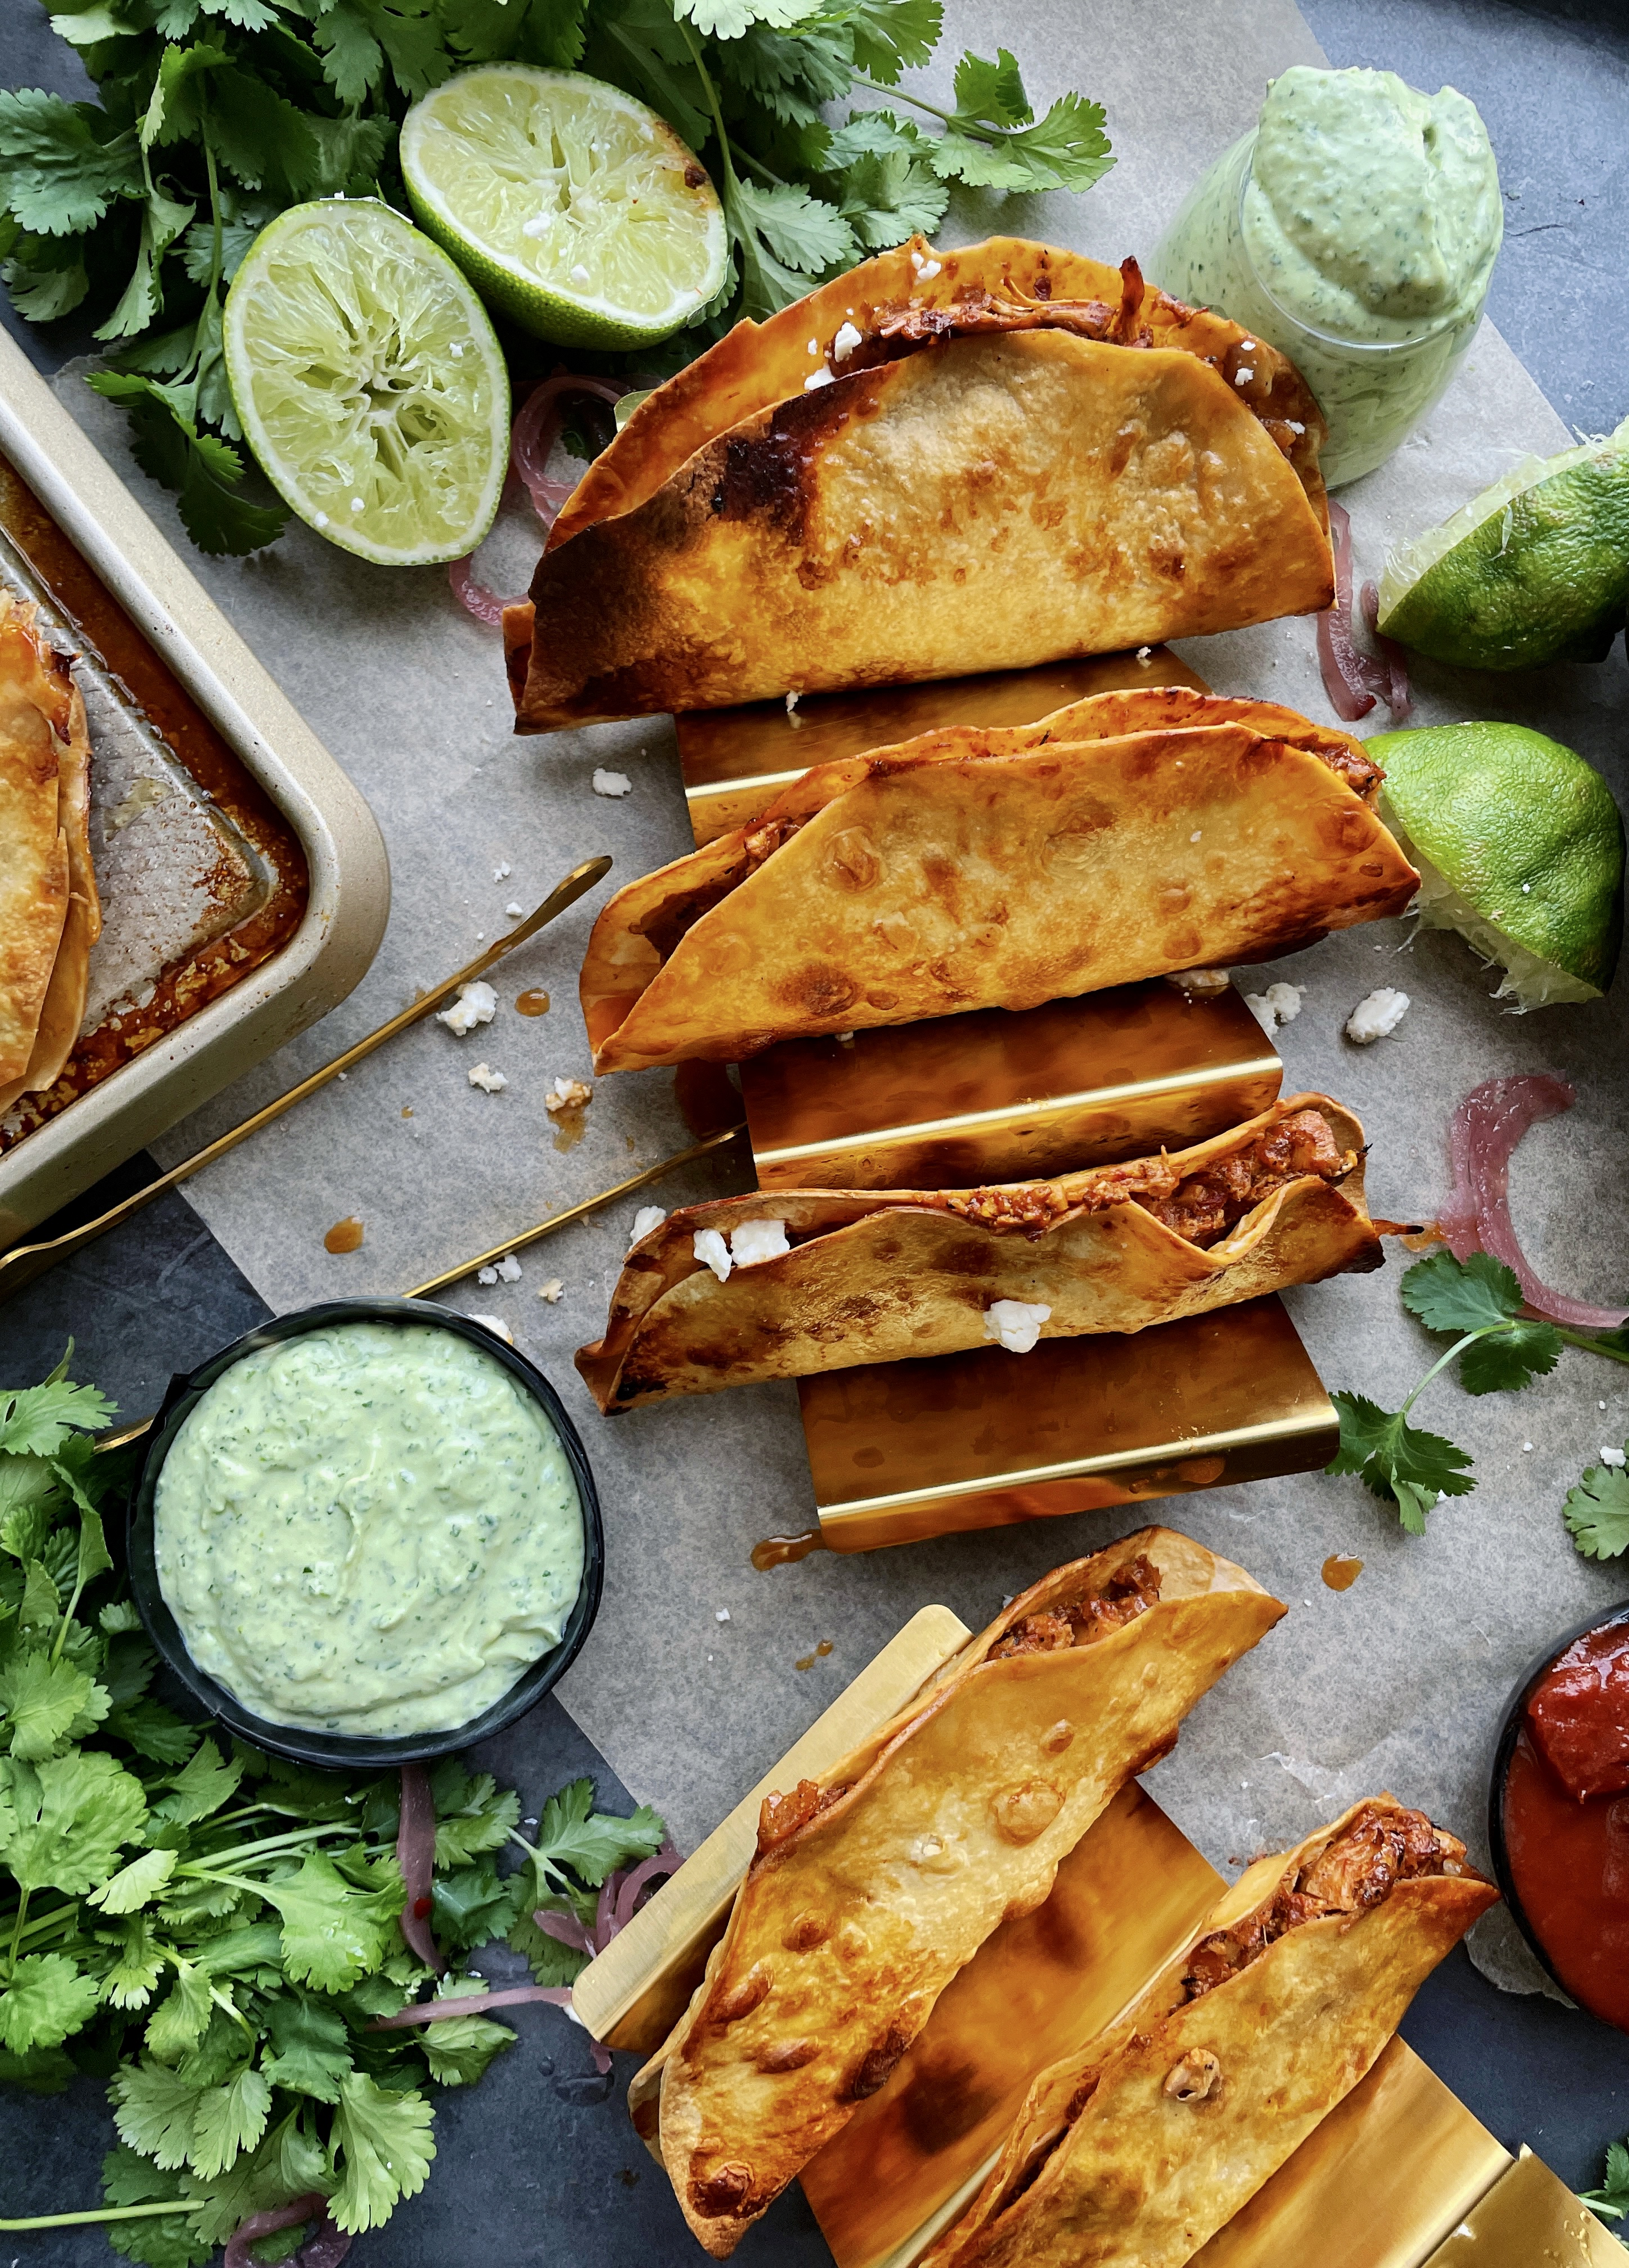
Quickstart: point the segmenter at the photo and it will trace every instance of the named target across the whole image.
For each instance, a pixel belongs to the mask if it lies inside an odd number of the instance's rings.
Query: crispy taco
[[[760,325],[747,320],[643,401],[579,484],[553,526],[527,600],[505,611],[505,649],[521,732],[613,717],[722,706],[787,692],[908,682],[1120,650],[1323,608],[1334,596],[1316,401],[1290,363],[1219,313],[1190,309],[1145,287],[1134,261],[1119,269],[1052,247],[1002,238],[932,256],[922,239],[879,255]]]
[[[947,729],[810,770],[754,821],[618,891],[596,919],[580,978],[582,1006],[597,1071],[644,1068],[701,1057],[735,1060],[779,1041],[997,1006],[1017,1010],[1184,968],[1275,958],[1338,929],[1403,912],[1419,878],[1373,808],[1383,775],[1356,740],[1272,704],[1159,688],[1090,696],[1026,726]]]
[[[1326,1097],[1303,1094],[1183,1152],[1088,1167],[1047,1181],[942,1191],[769,1190],[677,1210],[635,1243],[623,1265],[602,1340],[579,1350],[575,1362],[602,1410],[613,1413],[669,1395],[1001,1344],[1020,1352],[1039,1337],[1133,1331],[1336,1274],[1382,1266],[1382,1248],[1363,1198],[1363,1132],[1356,1117]]]
[[[83,700],[66,660],[54,651],[35,626],[33,610],[0,591],[0,1112],[26,1093],[49,1087],[58,1077],[78,1034],[86,996],[90,948],[100,930],[100,902],[89,847],[89,740]]]
[[[1499,1895],[1465,1860],[1463,1844],[1387,1795],[1362,1802],[1289,1852],[1257,1860],[1224,1896],[1198,1934],[1135,2006],[1102,2036],[1038,2077],[1000,2156],[971,2205],[925,2258],[925,2268],[1181,2268],[1236,2213],[1371,2068],[1424,1979]]]
[[[1049,1895],[1057,1867],[1126,1781],[1170,1749],[1194,1702],[1285,1613],[1247,1573],[1178,1533],[1152,1527],[1053,1572],[1012,1602],[903,1712],[819,1783],[806,1781],[763,1803],[756,1852],[704,1980],[682,2021],[630,2093],[635,2124],[665,2163],[689,2224],[710,2254],[722,2258],[860,2102],[878,2091],[928,2018],[937,1998],[1006,1917],[1036,1909]]]

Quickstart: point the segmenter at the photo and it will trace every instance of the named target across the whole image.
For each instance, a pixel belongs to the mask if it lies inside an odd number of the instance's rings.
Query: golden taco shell
[[[1363,1131],[1356,1117],[1326,1097],[1298,1094],[1236,1128],[1177,1152],[1082,1169],[1053,1180],[968,1191],[764,1191],[674,1211],[633,1247],[622,1267],[602,1340],[578,1350],[576,1364],[602,1410],[612,1413],[674,1395],[986,1346],[998,1333],[999,1301],[1045,1308],[1040,1336],[1131,1332],[1341,1272],[1381,1266],[1383,1253],[1363,1198]],[[776,1256],[742,1262],[735,1248],[746,1224],[779,1222],[788,1248]],[[709,1247],[728,1272],[722,1280],[704,1256]]]
[[[70,735],[73,696],[66,666],[33,630],[33,609],[18,607],[8,593],[0,593],[0,1108],[7,1107],[26,1089],[70,902],[74,855],[66,822],[73,819]],[[61,766],[65,750],[70,757],[70,794],[64,799]]]
[[[911,681],[1112,651],[1323,608],[1333,599],[1316,403],[1289,362],[1227,320],[1146,291],[1133,261],[1121,269],[1023,239],[998,239],[932,257],[919,238],[823,286],[761,327],[746,322],[642,403],[570,499],[552,531],[527,602],[505,610],[505,649],[522,732],[626,715],[733,704],[784,692]]]
[[[1361,1803],[1288,1852],[1257,1860],[1227,1893],[1192,1941],[1138,2003],[1101,2036],[1038,2077],[998,2161],[967,2211],[925,2257],[925,2268],[1181,2268],[1244,2205],[1374,2065],[1425,1978],[1499,1894],[1465,1862],[1463,1845],[1385,1794]]]
[[[1091,696],[1025,727],[955,727],[811,770],[753,822],[632,883],[611,898],[594,923],[579,990],[596,1071],[645,1068],[699,1056],[734,1060],[784,1039],[911,1021],[994,1005],[1017,1010],[1183,968],[1275,958],[1338,929],[1403,912],[1419,877],[1371,806],[1382,776],[1353,740],[1272,706],[1168,688]]]
[[[1285,1613],[1244,1572],[1176,1532],[1152,1527],[1050,1574],[1011,1603],[897,1718],[827,1776],[764,1803],[757,1852],[691,2007],[630,2094],[637,2126],[657,2145],[690,2227],[710,2254],[724,2257],[801,2167],[886,2080],[947,1984],[1007,1915],[1033,1910],[1049,1896],[1057,1867],[1127,1779],[1169,1750],[1193,1703]]]

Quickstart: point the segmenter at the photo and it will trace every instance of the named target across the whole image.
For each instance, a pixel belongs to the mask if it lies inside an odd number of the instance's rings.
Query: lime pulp
[[[376,564],[419,565],[455,560],[473,551],[492,524],[508,461],[510,399],[505,365],[488,315],[470,284],[444,253],[400,215],[379,201],[333,199],[291,207],[259,234],[234,278],[225,303],[223,344],[233,401],[248,444],[268,477],[296,513],[331,542]]]

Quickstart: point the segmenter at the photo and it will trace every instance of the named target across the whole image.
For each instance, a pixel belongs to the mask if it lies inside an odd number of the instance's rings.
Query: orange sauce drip
[[[753,1548],[750,1556],[751,1563],[758,1572],[766,1572],[774,1567],[800,1561],[814,1550],[828,1549],[819,1526],[794,1535],[771,1536],[763,1540]]]
[[[555,1115],[554,1148],[560,1152],[569,1152],[582,1141],[586,1130],[584,1110],[579,1109],[560,1112]]]
[[[1324,1562],[1321,1572],[1323,1583],[1333,1591],[1343,1592],[1351,1587],[1362,1570],[1364,1564],[1360,1558],[1332,1554]]]
[[[817,1646],[815,1651],[818,1657],[827,1657],[833,1652],[833,1642],[828,1638],[820,1642]]]
[[[325,1249],[331,1254],[350,1254],[360,1248],[364,1241],[364,1225],[360,1219],[353,1216],[341,1219],[329,1228],[323,1240]]]
[[[540,1017],[549,1012],[550,1002],[549,994],[544,990],[534,989],[523,992],[516,998],[514,1004],[517,1012],[523,1016],[530,1018]]]

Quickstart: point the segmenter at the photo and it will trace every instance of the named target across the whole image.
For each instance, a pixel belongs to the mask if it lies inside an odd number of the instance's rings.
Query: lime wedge
[[[1381,813],[1423,878],[1412,910],[1425,926],[1457,930],[1483,958],[1506,972],[1494,997],[1511,999],[1516,1012],[1553,1003],[1590,1001],[1607,990],[1617,965],[1623,926],[1624,831],[1613,798],[1602,777],[1576,753],[1529,728],[1500,723],[1471,722],[1375,735],[1365,747],[1385,770]]]
[[[670,335],[718,293],[726,274],[726,235],[719,200],[698,160],[657,113],[618,90],[582,73],[498,63],[469,70],[437,86],[409,112],[401,132],[400,161],[410,202],[422,225],[446,248],[487,300],[529,331],[557,342],[614,350],[652,343]]]
[[[1600,660],[1624,624],[1629,593],[1629,423],[1627,419],[1613,436],[1543,460],[1529,456],[1441,525],[1404,546],[1389,557],[1379,589],[1379,630],[1406,645],[1454,666],[1503,670],[1533,666],[1555,659]]]
[[[463,558],[481,542],[497,512],[509,458],[510,398],[506,368],[489,317],[469,283],[439,247],[381,201],[335,199],[295,205],[257,236],[230,287],[224,314],[224,350],[232,394],[247,440],[269,479],[299,517],[336,546],[380,565],[422,565]]]

